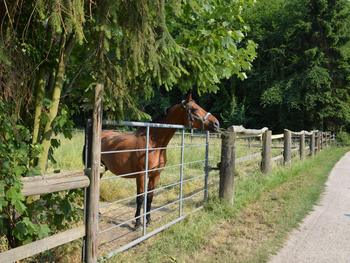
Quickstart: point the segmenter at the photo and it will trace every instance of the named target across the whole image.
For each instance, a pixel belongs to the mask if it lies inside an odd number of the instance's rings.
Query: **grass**
[[[64,138],[64,135],[60,135],[56,138],[60,140],[61,144],[58,148],[54,150],[54,157],[56,164],[50,161],[49,164],[48,171],[51,172],[54,170],[59,170],[63,171],[83,169],[82,157],[82,153],[84,142],[84,137],[85,135],[83,130],[77,130],[71,133],[73,135],[72,139]]]
[[[56,163],[49,162],[49,172],[55,171],[78,170],[83,168],[82,159],[82,150],[84,143],[84,132],[78,130],[73,133],[72,139],[67,139],[62,136],[57,136],[61,142],[61,146],[55,150],[54,155]],[[136,191],[135,180],[125,179],[119,179],[115,180],[101,180],[100,196],[102,201],[110,202],[133,195]],[[205,159],[205,137],[194,137],[186,135],[185,139],[184,162],[189,163]],[[166,166],[172,166],[180,163],[181,152],[180,148],[170,148],[173,146],[177,146],[181,145],[181,136],[175,135],[169,144],[167,152],[168,161]],[[248,147],[248,140],[238,140],[236,144],[236,152],[237,158],[260,151],[257,145],[261,142],[258,140],[251,141],[251,147]],[[221,139],[217,137],[210,138],[209,150],[210,166],[216,166],[220,159],[221,143]],[[172,167],[164,170],[161,174],[160,186],[172,183],[179,179],[179,167]],[[187,164],[184,169],[184,178],[199,176],[204,174],[204,162],[196,162],[198,163]],[[246,175],[258,169],[259,166],[256,161],[249,163],[252,165],[240,165],[237,170],[240,175]],[[187,194],[203,187],[203,180],[199,180],[189,182],[184,185],[184,193]],[[157,199],[163,203],[178,196],[178,187],[174,187],[171,191],[168,191]],[[219,176],[217,172],[212,172],[211,177],[215,179]],[[114,175],[108,171],[103,178]]]
[[[286,235],[306,214],[317,200],[322,189],[328,173],[334,164],[347,149],[343,148],[333,148],[322,151],[315,159],[300,162],[294,162],[292,169],[278,168],[268,176],[264,176],[258,172],[260,164],[257,160],[237,166],[235,180],[235,202],[233,207],[229,207],[219,202],[216,196],[218,184],[210,189],[211,197],[204,210],[189,216],[181,223],[175,225],[159,235],[139,245],[136,249],[132,249],[109,260],[109,262],[216,262],[257,262],[266,261],[271,254],[277,251]],[[56,163],[49,163],[49,171],[58,170],[74,170],[83,168],[81,155],[84,139],[83,131],[75,131],[71,140],[59,136],[62,145],[55,151]],[[109,180],[101,183],[101,199],[105,201],[113,201],[134,193],[135,189],[135,180]],[[236,140],[236,156],[239,157],[260,151],[258,147],[259,141],[253,141],[250,148],[246,140]],[[210,165],[215,167],[220,158],[221,138],[210,138]],[[185,148],[185,162],[204,159],[205,150],[203,146],[194,148]],[[169,169],[162,172],[160,185],[164,185],[178,179],[179,169]],[[203,163],[187,165],[185,169],[185,176],[193,176],[203,174]],[[178,196],[178,191],[176,187],[166,192],[164,196],[157,196],[155,199],[158,204]],[[179,149],[168,149],[168,165],[178,164],[180,157]],[[184,192],[188,193],[203,186],[203,181],[194,181],[184,187]],[[206,142],[204,138],[186,136],[186,144],[198,144]],[[66,253],[69,249],[80,251],[72,246],[67,245],[62,251],[69,257],[72,263],[71,253]],[[180,141],[179,137],[175,136],[169,145],[178,145]],[[218,172],[211,172],[210,178],[214,181],[218,179]],[[273,156],[280,154],[281,149],[273,149]],[[190,211],[191,204],[185,211]]]
[[[276,252],[281,245],[288,232],[296,226],[312,208],[317,201],[322,191],[329,172],[336,162],[348,149],[344,148],[331,148],[324,150],[313,159],[294,163],[292,168],[279,168],[268,176],[264,176],[258,173],[248,177],[241,177],[236,181],[235,190],[235,202],[233,208],[220,204],[214,197],[207,205],[205,211],[199,212],[189,217],[185,221],[174,226],[157,236],[132,249],[109,260],[109,262],[238,262],[266,262],[270,255]]]
[[[211,199],[205,210],[189,217],[183,222],[172,227],[158,236],[110,260],[110,262],[186,262],[195,260],[197,262],[262,262],[256,259],[265,259],[277,249],[287,232],[297,224],[311,208],[313,203],[317,200],[327,174],[337,159],[346,151],[342,148],[332,148],[322,152],[315,159],[298,162],[295,156],[292,169],[278,168],[269,176],[264,176],[258,172],[259,168],[259,160],[241,164],[236,167],[235,186],[235,203],[233,207],[227,207],[216,200],[218,172],[210,172],[210,182],[215,182],[215,186],[211,188]],[[60,137],[63,145],[55,151],[56,164],[50,164],[50,169],[69,170],[82,169],[81,154],[84,136],[82,132],[76,131],[71,141]],[[118,179],[116,180],[106,180],[101,182],[100,195],[102,201],[110,202],[135,194],[135,180]],[[236,140],[236,156],[239,157],[260,151],[258,140],[251,142],[251,148],[246,140]],[[169,166],[178,164],[180,160],[180,148],[170,149],[171,145],[180,145],[180,136],[174,136],[170,143],[167,153]],[[205,153],[205,147],[185,147],[185,163],[204,159]],[[210,138],[210,165],[215,166],[220,160],[221,138]],[[160,185],[166,185],[179,179],[179,167],[165,169],[161,175]],[[179,187],[173,187],[154,199],[154,204],[158,206],[178,197]],[[203,175],[204,163],[193,163],[185,166],[185,178],[199,175]],[[189,182],[184,185],[184,195],[203,187],[203,180]],[[186,145],[204,144],[206,138],[186,136]],[[192,202],[187,204],[184,208],[188,212],[199,204],[201,200],[197,203]],[[282,149],[273,149],[273,156],[280,154]],[[104,177],[112,176],[109,172]]]

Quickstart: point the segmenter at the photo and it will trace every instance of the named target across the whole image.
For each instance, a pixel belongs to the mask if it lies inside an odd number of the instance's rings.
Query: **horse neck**
[[[151,128],[150,131],[150,136],[155,147],[166,147],[174,135],[176,131],[176,129],[168,128]],[[165,117],[164,124],[184,125],[184,121],[182,115],[181,117],[181,112],[180,112],[176,110],[169,114]]]

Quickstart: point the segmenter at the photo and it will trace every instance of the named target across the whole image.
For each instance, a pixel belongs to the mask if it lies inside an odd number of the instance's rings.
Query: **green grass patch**
[[[348,149],[344,148],[329,148],[324,150],[313,159],[294,162],[292,168],[277,168],[268,176],[257,173],[250,176],[238,177],[235,183],[235,199],[234,206],[230,207],[220,203],[216,198],[212,197],[205,210],[190,216],[185,220],[142,244],[109,260],[109,262],[186,262],[190,261],[199,262],[263,262],[280,247],[288,232],[296,226],[312,208],[324,188],[324,184],[331,169],[337,161]]]
[[[72,139],[64,138],[63,134],[56,137],[61,143],[60,147],[54,150],[54,156],[55,162],[49,162],[49,167],[48,172],[52,172],[55,170],[66,171],[83,169],[82,156],[82,151],[84,143],[84,130],[77,130],[73,132]],[[205,159],[205,137],[192,136],[186,134],[185,139],[184,162],[189,164],[185,165],[184,170],[185,179],[191,177],[204,175],[204,162],[196,162]],[[100,191],[101,201],[105,201],[110,202],[128,197],[136,193],[136,184],[134,179],[118,179],[116,180],[110,180],[102,181]],[[173,183],[179,179],[179,166],[175,167],[180,163],[181,157],[181,151],[179,147],[172,148],[172,146],[177,146],[181,145],[181,135],[176,133],[170,142],[167,152],[167,166],[176,166],[162,171],[159,186],[165,185]],[[248,140],[237,140],[236,145],[236,152],[237,158],[260,151],[260,141],[257,138],[249,143]],[[220,160],[221,148],[221,138],[213,136],[209,141],[209,152],[210,166],[216,166]],[[259,161],[253,161],[247,165],[244,163],[237,168],[237,172],[241,175],[249,174],[259,168]],[[188,194],[203,187],[203,180],[190,181],[184,185],[184,194]],[[178,196],[179,189],[175,188],[169,190],[161,197],[155,199],[162,203]],[[106,177],[113,175],[109,170],[103,175]],[[213,172],[211,178],[217,177],[218,173]]]

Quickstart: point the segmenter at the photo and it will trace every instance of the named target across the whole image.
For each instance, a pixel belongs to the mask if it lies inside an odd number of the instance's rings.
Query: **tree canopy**
[[[43,202],[27,202],[20,192],[20,177],[46,172],[48,159],[54,161],[53,150],[60,145],[54,135],[61,133],[70,138],[70,129],[75,125],[73,121],[74,116],[79,116],[81,122],[91,112],[93,89],[97,82],[104,84],[104,116],[116,119],[146,119],[151,117],[145,112],[144,103],[160,92],[175,90],[181,94],[191,89],[200,94],[217,92],[223,79],[234,77],[244,79],[255,57],[255,43],[247,38],[248,28],[241,14],[255,1],[251,0],[104,0],[97,1],[71,0],[60,0],[10,1],[0,1],[1,28],[0,33],[0,123],[7,123],[0,126],[0,212],[6,215],[0,218],[0,234],[6,235],[12,247],[47,235],[49,231],[56,231],[74,219],[74,206],[71,202],[77,193],[71,192],[63,196],[50,194]],[[31,214],[46,205],[53,205],[66,214],[67,218],[48,213]],[[47,222],[52,223],[49,228]]]
[[[245,82],[234,82],[236,86],[235,99],[244,104],[246,120],[250,126],[267,126],[277,130],[288,128],[298,130],[315,128],[336,130],[349,127],[350,119],[349,96],[350,92],[349,73],[349,61],[350,34],[349,30],[350,14],[348,1],[317,0],[269,1],[262,0],[244,14],[252,29],[249,35],[258,45],[257,58],[254,62],[253,69]]]

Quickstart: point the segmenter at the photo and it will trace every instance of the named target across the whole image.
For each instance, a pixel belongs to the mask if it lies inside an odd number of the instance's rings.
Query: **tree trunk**
[[[40,119],[42,111],[43,101],[45,93],[45,78],[44,80],[45,73],[44,69],[41,67],[38,74],[38,78],[36,82],[36,88],[35,109],[35,114],[34,119],[33,132],[32,143],[35,144],[39,142],[39,137],[38,139],[40,127]]]
[[[46,171],[48,156],[52,134],[52,126],[53,122],[57,115],[60,101],[61,93],[64,81],[66,63],[68,59],[74,43],[74,37],[75,36],[71,35],[67,42],[66,40],[66,36],[63,32],[60,45],[60,54],[57,68],[56,73],[55,81],[51,99],[52,103],[49,109],[48,114],[48,119],[43,132],[42,147],[43,149],[39,161],[39,167],[42,174]]]

